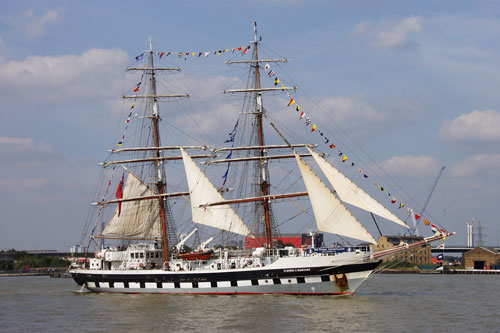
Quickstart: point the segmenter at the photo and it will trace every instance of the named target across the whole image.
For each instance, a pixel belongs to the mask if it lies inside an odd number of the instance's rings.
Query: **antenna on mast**
[[[152,37],[147,38],[149,39],[149,44],[150,48],[149,51],[152,51]]]

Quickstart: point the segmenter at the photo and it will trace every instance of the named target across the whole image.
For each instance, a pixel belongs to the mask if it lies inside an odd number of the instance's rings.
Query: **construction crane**
[[[425,211],[428,205],[432,195],[441,176],[445,168],[445,166],[443,166],[440,170],[436,179],[426,200],[422,209],[421,216],[421,217],[425,215]],[[418,223],[414,212],[412,212],[411,215],[413,221],[414,229],[414,231],[413,229],[415,235],[419,236],[418,227]]]

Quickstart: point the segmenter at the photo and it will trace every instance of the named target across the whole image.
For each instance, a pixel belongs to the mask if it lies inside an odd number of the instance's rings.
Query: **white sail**
[[[190,195],[193,222],[199,223],[220,229],[247,236],[252,233],[234,210],[228,204],[222,205],[206,207],[202,206],[211,203],[224,201],[224,199],[214,186],[183,148],[181,148],[182,155],[186,173]]]
[[[309,148],[308,148],[314,159],[328,179],[342,201],[377,215],[407,228],[410,228],[407,224],[391,212],[372,197],[349,179],[317,153]]]
[[[158,199],[148,199],[144,200],[138,200],[121,202],[120,215],[118,205],[114,214],[101,234],[105,235],[115,235],[141,237],[161,237],[160,203]],[[157,193],[151,189],[138,178],[133,173],[129,172],[124,186],[123,195],[123,199],[144,197],[157,195]]]
[[[309,196],[316,220],[318,230],[352,238],[376,244],[375,240],[362,224],[353,216],[341,202],[328,188],[302,159],[295,153],[296,159],[300,169]]]

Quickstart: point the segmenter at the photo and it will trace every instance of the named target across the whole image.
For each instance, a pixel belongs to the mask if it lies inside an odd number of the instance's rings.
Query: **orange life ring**
[[[143,264],[141,263],[139,263],[139,267],[142,268],[143,266]]]

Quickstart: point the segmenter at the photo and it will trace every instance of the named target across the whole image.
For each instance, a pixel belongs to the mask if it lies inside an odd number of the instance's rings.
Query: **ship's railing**
[[[282,248],[266,249],[262,254],[268,257],[300,256],[323,255],[323,256],[336,255],[342,253],[351,252],[355,252],[370,253],[371,249],[369,246],[337,246],[335,247],[329,247],[307,248]],[[255,249],[250,250],[231,250],[229,253],[229,257],[237,257],[250,256],[254,255]]]
[[[230,250],[218,249],[214,251],[214,257],[224,257],[226,256],[225,252],[227,251],[227,258],[248,257],[259,257],[263,256],[270,257],[296,256],[302,255],[302,248],[280,248],[268,249],[259,248],[255,249],[250,249]]]
[[[370,252],[370,247],[368,246],[338,246],[334,247],[329,247],[309,248],[305,249],[305,254],[307,255],[311,255],[315,254],[316,255],[326,255],[324,256],[332,255],[336,255],[341,253],[352,252]]]
[[[250,249],[243,249],[241,250],[229,250],[229,257],[237,257],[252,256],[254,250]],[[224,252],[223,250],[222,252]]]
[[[371,250],[369,246],[337,246],[335,247],[302,248],[282,248],[266,249],[258,254],[257,256],[263,255],[267,257],[303,256],[319,255],[326,256],[335,255],[348,252],[355,252],[370,253]],[[256,249],[250,249],[230,250],[218,249],[214,251],[214,257],[225,257],[229,258],[244,257],[251,257],[256,255]]]

